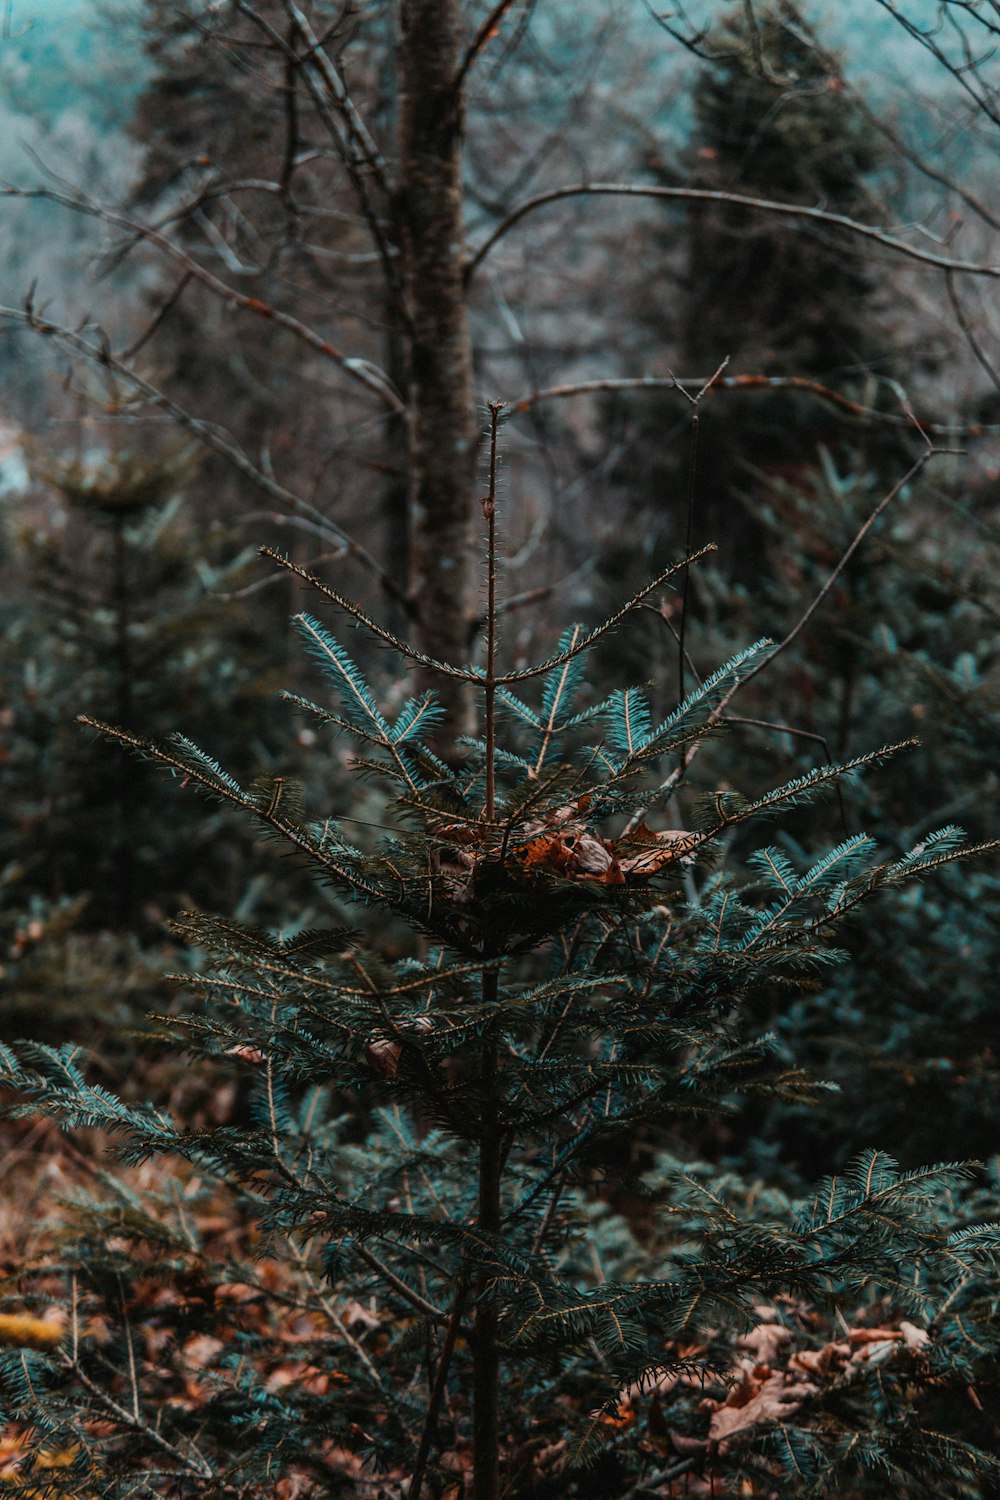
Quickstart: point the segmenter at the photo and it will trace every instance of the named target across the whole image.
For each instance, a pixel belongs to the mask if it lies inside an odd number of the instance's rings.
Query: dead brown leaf
[[[724,1402],[706,1401],[705,1407],[712,1412],[708,1435],[710,1441],[723,1443],[739,1431],[771,1421],[783,1421],[797,1411],[804,1401],[819,1390],[819,1386],[811,1381],[795,1381],[782,1372],[770,1373],[762,1380],[747,1371],[744,1381],[731,1391]]]

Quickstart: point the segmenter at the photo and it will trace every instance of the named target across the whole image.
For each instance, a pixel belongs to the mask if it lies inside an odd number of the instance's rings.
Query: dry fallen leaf
[[[778,1322],[762,1322],[737,1340],[737,1346],[752,1355],[757,1364],[774,1365],[777,1354],[791,1342],[791,1332]]]
[[[200,1334],[192,1337],[184,1344],[182,1353],[185,1364],[194,1368],[204,1368],[213,1363],[225,1347],[223,1341],[208,1334]]]
[[[900,1322],[899,1329],[906,1347],[912,1351],[919,1352],[930,1342],[930,1337],[926,1330],[920,1328],[906,1320]]]
[[[402,1050],[400,1044],[385,1036],[373,1036],[366,1045],[366,1056],[373,1070],[385,1078],[392,1079],[396,1077]]]
[[[626,838],[619,841],[619,847],[635,852],[618,853],[620,868],[625,876],[635,879],[650,879],[668,865],[676,862],[691,863],[695,852],[702,841],[698,835],[682,830],[664,830],[654,833],[642,821]]]
[[[732,1390],[724,1403],[706,1402],[706,1406],[713,1411],[709,1428],[709,1440],[721,1443],[741,1430],[769,1421],[784,1421],[797,1410],[807,1398],[820,1390],[814,1382],[789,1380],[784,1372],[776,1372],[761,1380],[748,1373],[743,1383]]]

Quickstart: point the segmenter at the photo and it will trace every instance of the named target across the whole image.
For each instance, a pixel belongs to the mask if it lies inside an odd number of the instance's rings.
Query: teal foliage
[[[24,1356],[3,1387],[8,1418],[33,1423],[39,1453],[79,1432],[73,1466],[46,1474],[52,1493],[270,1495],[278,1482],[318,1495],[407,1482],[422,1462],[436,1491],[456,1453],[482,1459],[483,1383],[501,1373],[502,1465],[510,1497],[623,1495],[691,1473],[729,1493],[870,1496],[985,1496],[990,1434],[961,1404],[970,1385],[996,1378],[996,1183],[966,1163],[904,1171],[871,1149],[805,1196],[702,1163],[687,1141],[708,1127],[740,1131],[747,1104],[799,1109],[823,1092],[788,1058],[779,1027],[763,1028],[837,972],[833,936],[868,903],[953,868],[977,849],[949,825],[900,853],[858,834],[807,860],[753,833],[760,819],[799,809],[890,757],[891,746],[798,772],[779,785],[709,794],[689,829],[652,829],[653,810],[686,793],[727,687],[766,646],[743,652],[659,723],[644,695],[624,688],[587,711],[579,706],[588,652],[625,611],[594,632],[569,631],[550,660],[487,680],[480,668],[452,669],[483,697],[482,732],[456,767],[421,740],[421,725],[438,729],[432,698],[413,699],[393,715],[326,625],[299,618],[334,698],[326,717],[358,746],[357,770],[389,790],[381,841],[363,849],[349,836],[351,800],[316,815],[282,777],[247,788],[183,737],[162,745],[121,728],[111,738],[281,841],[331,889],[343,919],[332,929],[283,935],[197,911],[178,930],[201,955],[192,983],[202,1003],[159,1023],[203,1067],[245,1079],[244,1117],[191,1128],[162,1107],[119,1099],[69,1049],[30,1044],[0,1053],[12,1111],[108,1132],[125,1166],[165,1157],[175,1165],[161,1187],[139,1192],[115,1172],[75,1204],[77,1232],[23,1271],[20,1298],[67,1288],[69,1332],[59,1347]],[[196,1205],[205,1196],[249,1227],[260,1265],[244,1245],[210,1254],[198,1232]],[[109,1332],[103,1342],[79,1336],[81,1308]],[[286,1379],[289,1308],[297,1310],[294,1373]],[[195,1382],[198,1400],[166,1396]],[[404,949],[384,936],[408,929]]]
[[[883,847],[922,863],[957,837],[953,819],[977,839],[988,831],[996,793],[995,748],[1000,727],[997,713],[996,532],[987,496],[964,495],[929,480],[905,490],[830,593],[816,626],[783,653],[784,670],[749,688],[740,709],[749,717],[821,738],[831,755],[846,756],[877,739],[919,738],[912,751],[852,788],[842,808],[850,830],[861,825]],[[826,1169],[878,1138],[910,1165],[939,1154],[954,1140],[977,1156],[996,1149],[993,1100],[1000,1085],[994,1046],[995,1012],[992,977],[1000,960],[1000,889],[995,856],[960,875],[946,868],[935,880],[887,892],[876,924],[850,922],[840,937],[853,961],[832,973],[821,991],[803,995],[772,1017],[782,1052],[843,1085],[821,1124],[804,1112],[772,1112],[757,1128],[786,1142],[786,1152],[807,1175]],[[794,480],[772,480],[762,488],[760,515],[768,542],[762,587],[755,592],[707,571],[699,575],[706,642],[715,652],[727,651],[744,631],[766,628],[782,639],[830,575],[831,557],[840,556],[884,494],[875,475],[861,466],[844,470],[826,454]],[[726,777],[730,754],[748,781],[761,786],[811,760],[818,742],[757,724],[732,725],[733,739],[707,748],[715,776]],[[827,837],[827,824],[805,810],[780,829],[779,853],[796,866]]]

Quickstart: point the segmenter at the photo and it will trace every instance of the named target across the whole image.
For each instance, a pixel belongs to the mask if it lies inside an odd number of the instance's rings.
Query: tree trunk
[[[409,348],[409,433],[410,595],[416,614],[415,636],[422,651],[456,664],[467,659],[471,620],[474,612],[471,522],[476,474],[477,423],[471,342],[464,278],[461,165],[462,103],[454,87],[460,64],[462,17],[459,0],[400,0],[397,44],[399,69],[399,184],[397,207]],[[438,677],[431,683],[448,710],[447,736],[469,731],[471,701],[462,684]]]

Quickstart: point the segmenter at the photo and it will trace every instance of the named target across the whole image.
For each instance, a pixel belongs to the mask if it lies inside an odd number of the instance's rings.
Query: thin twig
[[[353,618],[375,637],[393,648],[401,657],[430,669],[442,675],[481,685],[484,676],[480,669],[464,668],[432,658],[378,624],[352,601],[326,585],[288,558],[268,547],[262,547],[259,553],[311,584],[322,596]],[[497,687],[536,679],[588,650],[600,639],[613,630],[652,593],[666,583],[686,566],[716,551],[714,544],[709,544],[677,562],[649,581],[610,617],[582,636],[570,647],[536,665],[494,676]]]
[[[799,636],[835,585],[856,551],[882,514],[905,487],[917,477],[932,457],[945,451],[928,446],[924,451],[875,507],[859,529],[825,582],[789,633],[763,661],[746,673],[721,702],[716,713],[719,714],[736,691],[750,681],[773,662]]]
[[[120,356],[123,361],[130,362],[156,332],[180,298],[192,279],[192,273],[186,269],[174,289],[165,297],[142,333]]]
[[[194,416],[146,378],[109,350],[105,343],[91,343],[82,334],[41,317],[30,304],[23,310],[0,305],[0,319],[21,324],[98,365],[113,371],[179,425],[229,462],[232,466],[265,492],[291,510],[312,519],[318,527],[337,538],[357,561],[377,578],[385,593],[395,601],[405,604],[404,594],[399,585],[367,550],[346,533],[337,523],[266,473],[247,455],[230,433],[217,424]]]
[[[858,238],[869,240],[911,260],[934,267],[1000,279],[1000,264],[969,262],[936,254],[912,245],[887,232],[844,215],[816,207],[790,204],[764,198],[721,190],[668,186],[600,182],[574,184],[548,190],[526,200],[506,215],[467,262],[466,279],[470,282],[478,268],[499,241],[525,216],[549,204],[576,197],[615,196],[682,202],[716,203],[772,216],[818,223],[843,230]]]
[[[485,710],[484,720],[486,756],[485,771],[485,818],[492,823],[495,815],[496,765],[496,649],[497,621],[496,598],[496,518],[498,455],[498,431],[503,402],[492,401],[489,407],[491,417],[488,491],[481,504],[488,529],[487,554],[486,663],[486,671],[484,684]]]
[[[126,231],[152,245],[164,255],[178,263],[190,276],[227,304],[248,311],[285,329],[296,338],[337,365],[348,377],[364,386],[398,416],[406,411],[405,403],[387,375],[367,360],[350,356],[299,319],[264,300],[238,291],[221,280],[184,250],[158,231],[90,201],[81,194],[74,195],[45,188],[23,189],[5,186],[0,191],[0,196],[46,200]]]
[[[325,38],[318,38],[301,8],[291,0],[284,0],[284,7],[293,27],[306,43],[308,51],[300,56],[262,14],[243,0],[238,0],[239,9],[265,33],[277,50],[284,52],[291,63],[302,69],[305,82],[318,113],[333,140],[350,179],[386,275],[402,314],[402,289],[395,263],[396,250],[387,238],[383,222],[371,197],[365,177],[359,169],[363,164],[374,178],[386,201],[391,193],[388,171],[379,150],[325,50]],[[345,123],[342,131],[328,98],[333,98],[336,111]]]
[[[518,0],[499,0],[480,27],[474,40],[467,50],[456,76],[453,87],[457,99],[460,95],[468,75],[484,48],[497,34],[501,21]]]
[[[195,1448],[196,1458],[189,1458],[150,1424],[141,1418],[137,1418],[92,1381],[78,1362],[73,1360],[68,1355],[64,1357],[65,1367],[109,1414],[133,1430],[139,1432],[150,1442],[171,1456],[183,1469],[203,1479],[217,1480],[219,1476],[206,1458]]]
[[[385,161],[323,45],[313,30],[307,17],[295,0],[283,0],[285,11],[298,28],[309,49],[302,61],[307,64],[314,63],[342,113],[351,135],[363,160],[387,195],[392,191]]]
[[[746,374],[721,376],[712,380],[712,390],[743,391],[787,389],[801,391],[836,407],[852,417],[877,424],[906,429],[914,427],[909,416],[868,407],[813,379],[797,376],[771,376]],[[666,376],[608,377],[568,383],[535,390],[511,402],[509,408],[512,417],[526,412],[541,402],[607,392],[627,391],[680,390],[705,384],[703,377],[680,378],[670,373]],[[938,437],[971,437],[1000,432],[1000,424],[946,424],[927,421],[921,423],[924,430]]]
[[[436,1431],[438,1414],[447,1388],[447,1376],[455,1348],[468,1289],[463,1282],[458,1289],[436,1369],[420,1441],[408,1490],[409,1500],[419,1500],[431,1446]]]
[[[681,383],[677,381],[677,387],[688,401],[691,407],[691,428],[684,552],[690,556],[692,548],[693,525],[696,493],[697,463],[701,400],[710,391],[729,363],[728,355],[710,379],[704,383],[693,397]],[[678,635],[678,702],[683,702],[685,695],[685,643],[690,587],[690,566],[685,566],[683,574],[680,620]]]
[[[447,1322],[449,1316],[413,1289],[362,1243],[354,1239],[351,1244],[351,1250],[400,1296],[424,1316],[440,1324]]]
[[[985,353],[977,338],[972,325],[965,313],[958,296],[954,281],[954,274],[951,270],[945,272],[945,282],[950,303],[960,328],[972,353],[989,378],[996,389],[1000,392],[1000,374]]]

